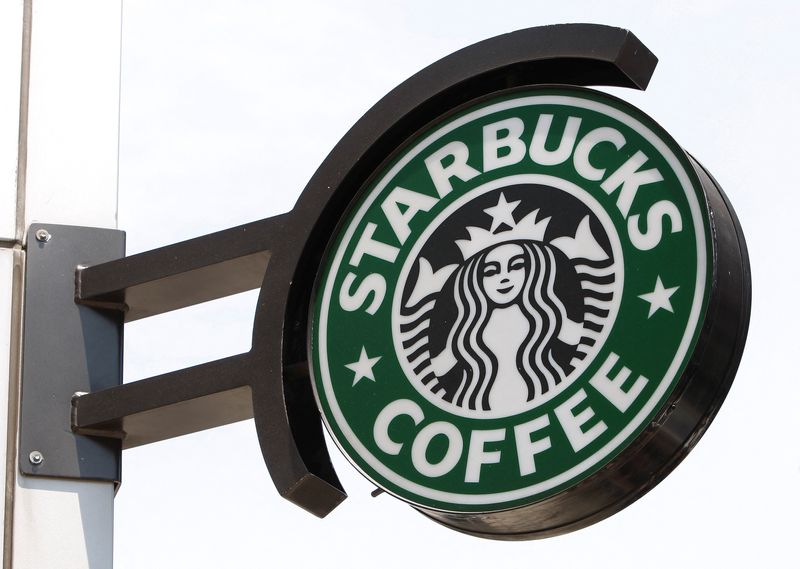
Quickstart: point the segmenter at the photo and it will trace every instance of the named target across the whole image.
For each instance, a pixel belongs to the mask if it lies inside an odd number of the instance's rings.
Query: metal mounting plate
[[[122,380],[122,336],[123,314],[117,311],[95,309],[75,303],[75,266],[105,262],[123,257],[125,252],[125,233],[117,230],[43,224],[33,224],[27,234],[22,382],[19,453],[20,470],[25,475],[120,481],[121,440],[75,435],[71,430],[70,403],[73,393],[95,391],[120,384]]]

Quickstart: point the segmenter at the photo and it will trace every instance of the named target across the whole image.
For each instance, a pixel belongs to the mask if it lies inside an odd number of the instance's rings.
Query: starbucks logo
[[[432,221],[411,252],[399,277],[393,314],[395,347],[407,378],[433,403],[456,414],[478,417],[503,417],[540,405],[564,388],[591,363],[603,343],[616,316],[623,279],[621,251],[613,224],[594,198],[578,187],[547,176],[528,175],[502,179],[466,193]]]
[[[319,272],[312,308],[309,354],[317,399],[327,428],[348,458],[376,484],[413,504],[443,512],[493,512],[532,504],[588,479],[635,442],[670,397],[698,339],[708,301],[711,275],[710,224],[701,187],[686,157],[668,135],[641,112],[609,96],[576,88],[540,88],[497,95],[464,107],[420,132],[372,176],[333,236]]]

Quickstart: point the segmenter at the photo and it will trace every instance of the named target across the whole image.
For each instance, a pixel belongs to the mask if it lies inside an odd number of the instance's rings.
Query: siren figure
[[[559,237],[547,243],[545,234],[550,218],[537,220],[539,210],[533,211],[516,222],[512,214],[519,201],[509,202],[502,193],[497,205],[486,210],[493,219],[491,229],[468,226],[469,238],[456,241],[464,262],[434,270],[425,258],[419,257],[419,272],[406,306],[424,305],[405,318],[409,359],[425,385],[444,399],[463,409],[506,415],[523,411],[566,379],[586,352],[585,344],[593,345],[593,324],[570,319],[565,303],[558,293],[559,271],[571,271],[573,286],[580,286],[572,261],[578,248],[582,257],[588,255],[611,261],[591,234],[588,218],[584,219],[573,237]],[[456,307],[443,349],[431,354],[429,327],[437,325],[428,321],[437,303],[448,303]]]
[[[479,252],[458,268],[452,280],[452,293],[458,312],[444,350],[432,359],[434,371],[439,378],[454,371],[461,374],[458,390],[452,394],[452,402],[458,406],[473,409],[513,412],[523,409],[527,402],[546,393],[564,379],[571,369],[569,365],[557,362],[553,354],[556,341],[578,342],[581,333],[574,333],[580,325],[569,321],[565,307],[554,291],[557,268],[555,254],[551,246],[533,241],[509,241]]]

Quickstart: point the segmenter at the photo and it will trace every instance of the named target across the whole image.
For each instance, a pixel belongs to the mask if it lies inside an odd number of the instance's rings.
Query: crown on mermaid
[[[467,239],[455,240],[465,260],[485,249],[507,242],[520,240],[531,241],[543,241],[550,217],[538,220],[539,209],[534,210],[517,222],[513,217],[513,213],[520,201],[507,202],[505,195],[501,193],[497,204],[484,210],[492,219],[492,223],[489,229],[471,226],[466,228],[469,235]],[[502,231],[497,231],[504,225],[509,228]]]

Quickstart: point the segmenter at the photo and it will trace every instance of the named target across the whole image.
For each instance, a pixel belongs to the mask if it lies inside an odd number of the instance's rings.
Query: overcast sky
[[[280,498],[271,483],[250,421],[124,452],[123,484],[116,501],[115,562],[116,569],[255,567],[404,567],[410,566],[529,567],[797,567],[797,512],[800,507],[800,383],[796,366],[798,302],[798,104],[797,4],[708,1],[630,2],[375,2],[310,2],[125,0],[123,19],[119,227],[127,232],[129,254],[288,211],[312,173],[346,130],[386,92],[421,68],[468,44],[519,28],[566,22],[600,22],[630,29],[661,59],[646,93],[607,88],[650,114],[715,175],[738,212],[748,240],[753,271],[753,310],[748,345],[735,383],[715,422],[689,457],[658,487],[619,514],[579,532],[542,541],[500,543],[464,536],[439,526],[388,495],[370,498],[373,487],[332,448],[336,468],[351,498],[321,521]],[[255,292],[126,326],[126,381],[249,350]]]

